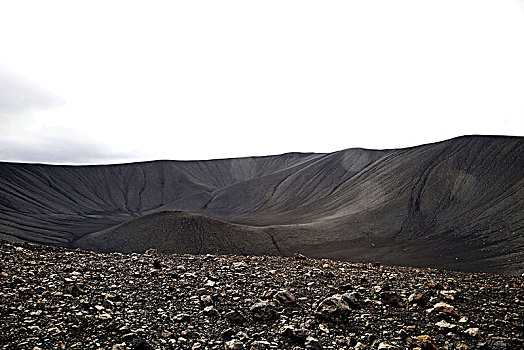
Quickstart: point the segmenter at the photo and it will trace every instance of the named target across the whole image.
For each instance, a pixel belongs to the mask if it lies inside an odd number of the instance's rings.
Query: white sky
[[[275,154],[294,151],[329,152],[351,147],[392,148],[417,145],[467,134],[489,134],[524,135],[524,5],[517,0],[385,1],[268,1],[149,1],[40,1],[9,0],[0,2],[0,160],[66,163],[104,163],[150,159],[202,159]]]

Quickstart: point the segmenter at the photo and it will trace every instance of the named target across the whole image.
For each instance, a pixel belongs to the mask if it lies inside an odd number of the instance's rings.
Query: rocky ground
[[[524,278],[519,277],[385,266],[310,259],[300,256],[285,258],[276,257],[161,255],[150,252],[146,254],[102,254],[33,245],[0,242],[0,348],[9,349],[319,349],[522,349],[524,345]]]

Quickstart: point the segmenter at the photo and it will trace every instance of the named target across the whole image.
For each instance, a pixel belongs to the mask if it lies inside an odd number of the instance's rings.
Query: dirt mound
[[[107,252],[120,252],[124,253],[141,252],[154,248],[160,253],[219,254],[279,255],[278,247],[274,243],[270,235],[262,229],[243,225],[233,224],[201,215],[169,211],[164,211],[143,216],[129,221],[112,228],[87,235],[76,241],[74,245],[86,249]]]

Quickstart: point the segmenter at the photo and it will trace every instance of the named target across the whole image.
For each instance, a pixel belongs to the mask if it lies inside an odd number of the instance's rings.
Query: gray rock
[[[237,350],[244,349],[244,345],[241,341],[237,340],[232,340],[225,343],[225,349],[228,350]]]
[[[317,350],[321,350],[322,348],[322,346],[319,340],[313,337],[309,336],[308,336],[305,343],[306,349]]]
[[[336,294],[321,301],[315,310],[317,317],[327,320],[331,321],[335,321],[339,322],[347,319],[350,314],[351,310],[349,306],[344,299],[342,295]]]
[[[401,306],[402,302],[402,298],[395,292],[391,291],[384,291],[380,293],[380,298],[383,303],[388,304],[395,306]]]
[[[355,309],[359,309],[360,307],[360,295],[356,292],[352,292],[350,293],[344,293],[342,296],[343,300],[347,303],[350,308]]]
[[[274,295],[274,299],[283,304],[294,304],[296,301],[296,297],[291,293],[287,290],[280,290]]]
[[[238,323],[242,323],[246,321],[247,320],[245,316],[241,313],[239,311],[233,310],[234,311],[227,312],[224,316],[226,319],[232,322]]]
[[[250,307],[250,311],[252,316],[255,320],[264,321],[266,321],[272,319],[276,317],[276,313],[274,309],[274,305],[266,301],[262,301],[255,304]]]

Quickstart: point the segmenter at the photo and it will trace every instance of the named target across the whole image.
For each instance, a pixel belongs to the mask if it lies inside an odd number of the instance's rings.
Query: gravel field
[[[27,244],[18,244],[1,241],[0,246],[0,347],[6,349],[331,349],[522,349],[524,345],[524,278],[515,276],[471,274],[440,270],[382,266],[378,263],[366,264],[310,259],[300,255],[289,257],[200,255],[161,255],[151,251],[141,254],[104,254]]]

